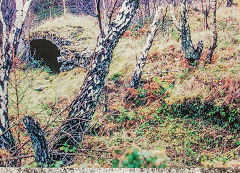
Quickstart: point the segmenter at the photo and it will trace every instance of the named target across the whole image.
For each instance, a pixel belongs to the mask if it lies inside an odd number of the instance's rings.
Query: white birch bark
[[[7,26],[7,23],[5,22],[4,15],[2,9],[0,12],[0,20],[3,26],[3,31],[2,44],[0,58],[0,148],[7,149],[5,150],[10,150],[10,152],[14,152],[15,148],[15,145],[13,137],[10,130],[8,116],[8,86],[9,80],[10,70],[12,66],[12,59],[13,53],[16,54],[20,37],[21,36],[23,24],[27,14],[30,5],[32,0],[26,0],[25,2],[22,0],[16,0],[15,2],[16,6],[16,10],[15,19],[11,26]],[[4,8],[9,8],[7,7],[3,7],[3,4],[1,0],[0,1],[0,5],[1,9]],[[12,161],[14,162],[11,162],[11,166],[16,166],[16,162]],[[14,18],[14,16],[11,17]]]
[[[144,65],[145,66],[148,54],[149,51],[152,45],[152,43],[155,37],[158,27],[159,16],[160,14],[161,9],[159,8],[158,8],[154,17],[152,24],[150,26],[150,31],[148,35],[147,36],[143,49],[139,58],[136,65],[133,76],[132,77],[131,83],[131,87],[138,88],[141,77],[142,75]]]

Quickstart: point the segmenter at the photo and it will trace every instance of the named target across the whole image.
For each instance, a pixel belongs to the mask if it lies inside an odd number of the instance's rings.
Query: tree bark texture
[[[217,36],[218,38],[217,31],[216,18],[216,14],[217,6],[216,8],[217,4],[217,0],[213,0],[213,7],[214,5],[213,9],[214,7],[213,12],[213,28],[214,26],[213,35],[213,39],[212,46],[210,46],[208,55],[207,56],[207,63],[211,63],[212,59],[212,56],[214,51],[217,46]]]
[[[226,7],[231,7],[233,2],[233,0],[227,0],[227,4]]]
[[[186,59],[191,63],[196,62],[194,61],[199,60],[202,54],[203,44],[202,40],[198,42],[198,45],[196,49],[194,48],[191,37],[190,28],[187,19],[187,9],[186,0],[183,0],[181,6],[181,17],[179,23],[177,20],[174,13],[174,9],[173,5],[170,5],[170,12],[174,23],[179,33],[179,34],[181,41],[181,45],[183,50],[185,54]]]
[[[91,64],[90,68],[82,85],[78,96],[72,103],[70,111],[66,121],[62,125],[58,132],[55,136],[55,142],[52,149],[52,154],[51,158],[54,160],[62,160],[65,165],[71,164],[74,157],[73,156],[57,154],[62,151],[59,150],[64,144],[70,147],[68,148],[78,147],[83,135],[88,129],[89,122],[94,114],[98,99],[102,91],[103,87],[105,83],[105,79],[109,71],[109,66],[111,62],[112,58],[112,54],[115,47],[129,25],[135,13],[138,6],[138,0],[125,0],[123,3],[121,8],[114,21],[110,22],[107,33],[104,37],[100,37],[95,51],[94,58]]]
[[[132,77],[131,84],[130,84],[133,89],[133,86],[136,90],[138,88],[141,77],[142,75],[144,65],[145,66],[148,53],[152,45],[152,43],[154,39],[158,28],[158,24],[160,12],[160,8],[158,8],[155,15],[154,19],[150,27],[150,31],[147,36],[143,49],[139,58],[136,65],[133,76]]]
[[[3,5],[3,1],[0,1],[0,20],[3,26],[3,31],[2,44],[0,56],[0,147],[4,149],[9,150],[12,154],[16,150],[15,146],[14,139],[11,133],[9,124],[8,115],[8,87],[10,70],[12,66],[12,59],[13,54],[16,54],[19,41],[22,31],[23,23],[26,17],[31,0],[26,0],[24,4],[22,0],[15,0],[16,9],[15,20],[10,27],[9,20],[5,18],[2,9],[8,9],[7,3]],[[12,161],[9,166],[16,166],[16,161]],[[11,16],[11,20],[13,20],[14,16]]]
[[[28,117],[24,117],[23,122],[28,134],[29,134],[32,142],[32,146],[35,153],[35,160],[37,163],[39,167],[48,167],[50,163],[49,160],[49,155],[47,142],[45,138],[44,134],[38,122],[36,122],[33,118],[26,116]]]

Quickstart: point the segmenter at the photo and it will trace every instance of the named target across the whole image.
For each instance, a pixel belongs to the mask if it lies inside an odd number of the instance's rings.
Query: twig
[[[106,37],[105,36],[102,25],[101,17],[100,4],[100,0],[97,0],[97,8],[96,6],[97,10],[97,15],[99,26],[100,31],[101,35],[102,38]]]
[[[14,157],[10,157],[6,159],[8,160],[16,160],[26,158],[34,157],[34,155],[32,154],[30,155],[22,155]],[[0,160],[1,161],[2,161],[1,157]]]

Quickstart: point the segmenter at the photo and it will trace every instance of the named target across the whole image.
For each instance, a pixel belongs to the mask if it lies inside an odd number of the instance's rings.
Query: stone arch
[[[46,32],[44,33],[35,33],[32,35],[25,38],[25,42],[26,48],[29,52],[31,58],[38,60],[42,60],[42,65],[46,65],[47,66],[55,73],[59,73],[63,62],[66,55],[66,51],[63,47],[70,44],[70,42],[66,40],[62,39],[55,34],[53,33]]]
[[[59,67],[56,69],[52,69],[53,71],[58,72],[68,71],[71,70],[76,67],[81,67],[85,69],[87,69],[90,63],[92,56],[92,51],[94,51],[90,49],[90,50],[86,49],[79,52],[76,50],[72,50],[72,47],[75,47],[77,42],[79,41],[72,39],[74,38],[68,38],[70,39],[63,38],[52,31],[35,31],[23,39],[24,44],[24,48],[26,51],[28,55],[32,55],[30,54],[34,52],[32,51],[31,53],[31,43],[35,43],[41,40],[45,40],[45,44],[48,40],[49,41],[56,46],[59,51],[59,55],[58,53],[56,58],[56,53],[54,59],[57,59],[58,65]],[[56,65],[56,60],[53,64],[55,63]],[[48,65],[47,62],[46,65]]]
[[[61,63],[59,63],[57,58],[60,56],[60,51],[58,47],[55,44],[48,40],[44,39],[35,39],[30,42],[30,51],[33,58],[37,60],[41,60],[41,64],[49,67],[53,73],[59,73],[60,71],[60,69]]]

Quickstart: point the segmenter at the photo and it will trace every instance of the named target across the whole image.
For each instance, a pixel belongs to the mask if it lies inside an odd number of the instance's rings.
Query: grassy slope
[[[214,162],[213,166],[225,166],[221,164],[239,158],[239,148],[240,144],[239,135],[220,126],[198,118],[180,117],[162,112],[164,102],[170,105],[183,102],[190,99],[201,98],[202,102],[211,100],[217,105],[230,105],[239,107],[239,103],[235,102],[229,98],[227,87],[234,83],[234,89],[230,93],[239,99],[238,83],[240,74],[239,55],[240,34],[237,28],[238,23],[237,6],[230,8],[220,7],[217,13],[219,39],[217,48],[214,54],[214,64],[204,66],[202,59],[197,69],[187,66],[180,44],[174,34],[163,35],[159,33],[154,42],[143,74],[143,80],[149,83],[148,90],[154,90],[158,93],[161,89],[152,80],[159,84],[167,90],[168,95],[151,94],[147,96],[148,103],[141,106],[136,105],[136,101],[123,102],[128,86],[138,56],[144,43],[146,32],[141,37],[127,36],[121,39],[115,50],[106,85],[108,89],[108,98],[106,102],[108,109],[107,114],[102,113],[102,98],[91,123],[91,135],[86,135],[82,143],[83,150],[72,167],[111,167],[114,155],[112,151],[118,148],[124,151],[136,143],[140,150],[164,149],[171,161],[167,162],[167,166],[206,166]],[[52,119],[74,98],[84,78],[86,72],[79,68],[77,68],[69,72],[65,72],[58,75],[50,75],[39,70],[30,70],[30,72],[17,71],[18,78],[24,78],[18,86],[20,95],[25,95],[20,105],[21,116],[28,115],[35,116],[45,126],[46,119]],[[204,40],[203,60],[211,43],[211,31],[203,31],[202,15],[194,12],[189,19],[194,44],[200,39]],[[12,119],[16,118],[14,86],[10,85],[10,115]],[[83,21],[78,23],[72,22],[68,23],[67,27],[58,20],[50,22],[64,30],[63,34],[67,34],[71,24],[82,26]],[[40,32],[42,27],[46,29],[51,25],[46,24],[38,28]],[[73,21],[85,20],[85,17],[76,18]],[[168,86],[174,82],[174,89]],[[53,132],[47,132],[49,138]],[[64,118],[65,112],[58,120]],[[232,161],[227,166],[233,166]],[[226,81],[230,78],[232,82]],[[50,130],[56,128],[53,126]]]

